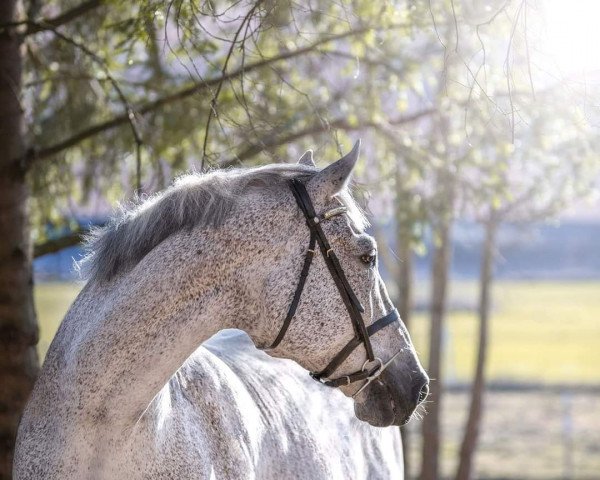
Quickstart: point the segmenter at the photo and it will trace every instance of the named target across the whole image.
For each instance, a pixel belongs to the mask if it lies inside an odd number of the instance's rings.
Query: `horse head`
[[[349,193],[347,184],[358,158],[359,146],[358,142],[350,153],[322,170],[315,168],[310,151],[303,155],[299,162],[305,172],[304,179],[294,179],[274,194],[259,202],[262,215],[272,220],[263,224],[269,229],[261,232],[273,254],[263,277],[261,307],[272,337],[264,346],[271,355],[290,358],[309,370],[314,378],[328,386],[340,388],[344,394],[354,398],[356,417],[375,426],[401,425],[407,422],[416,408],[428,395],[428,378],[420,364],[408,333],[390,300],[378,269],[377,245],[374,239],[365,232],[366,222]]]

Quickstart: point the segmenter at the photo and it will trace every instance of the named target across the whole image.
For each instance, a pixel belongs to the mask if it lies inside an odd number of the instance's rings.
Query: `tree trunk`
[[[395,279],[398,290],[399,312],[402,320],[408,330],[410,323],[410,319],[413,308],[413,287],[414,279],[413,274],[414,262],[412,246],[413,233],[411,230],[416,223],[415,218],[407,216],[405,201],[411,201],[405,197],[412,197],[413,193],[402,190],[400,186],[404,180],[404,175],[398,164],[395,174],[396,191],[394,199],[395,235],[396,247],[398,251],[399,260]]]
[[[498,223],[493,212],[485,225],[485,239],[483,247],[480,274],[480,290],[478,310],[479,322],[479,342],[476,369],[471,394],[471,403],[460,452],[459,464],[455,480],[468,480],[472,478],[472,472],[473,458],[479,433],[483,408],[483,399],[485,384],[485,368],[487,356],[490,308],[490,301],[492,281],[494,253]]]
[[[22,53],[20,40],[14,30],[7,29],[0,32],[0,338],[0,478],[7,479],[11,477],[13,447],[20,415],[33,385],[37,373],[38,363],[36,348],[38,333],[33,304],[32,287],[31,250],[27,217],[28,191],[24,169],[14,160],[24,155],[23,113],[19,98],[21,86]],[[18,0],[2,0],[0,4],[0,24],[14,22]]]
[[[434,242],[432,276],[430,345],[428,369],[429,376],[432,380],[430,384],[430,393],[428,399],[427,413],[424,417],[422,428],[423,446],[422,451],[421,480],[437,480],[439,472],[440,428],[440,416],[442,389],[442,370],[441,366],[442,352],[442,339],[443,325],[446,312],[447,286],[448,282],[450,258],[450,236],[451,220],[443,220],[437,231],[438,242]]]
[[[396,282],[399,294],[399,309],[400,317],[408,330],[410,323],[410,319],[413,307],[413,255],[409,240],[401,231],[397,232],[398,254],[400,261],[398,265],[398,270]],[[410,445],[409,432],[407,427],[400,427],[400,431],[402,439],[405,478],[409,479],[410,463],[409,455]]]
[[[402,235],[398,237],[400,241],[398,252],[401,262],[399,263],[397,283],[399,292],[399,311],[401,318],[407,329],[409,328],[411,315],[413,307],[413,255],[408,238],[401,239]],[[400,431],[402,439],[405,479],[409,479],[410,467],[410,460],[409,456],[410,446],[410,435],[407,427],[400,427]]]
[[[402,208],[400,199],[396,197],[394,203],[396,211],[395,213],[396,227],[396,242],[399,260],[395,281],[398,291],[398,299],[400,316],[407,329],[409,329],[411,315],[413,308],[413,264],[414,262],[410,239],[410,232],[406,232],[406,225],[402,225],[403,212],[397,211]],[[410,446],[409,432],[407,427],[400,427],[400,431],[402,439],[405,478],[408,479],[410,470],[410,460],[409,456]]]
[[[408,239],[400,238],[398,250],[398,255],[401,260],[398,266],[398,277],[396,281],[398,286],[399,298],[399,313],[403,322],[407,328],[409,328],[411,316],[413,308],[413,253]]]

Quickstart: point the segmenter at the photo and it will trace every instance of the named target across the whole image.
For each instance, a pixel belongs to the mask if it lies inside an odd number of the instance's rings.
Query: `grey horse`
[[[362,316],[367,325],[394,310],[377,269],[375,241],[364,232],[367,223],[348,192],[347,184],[358,157],[358,144],[352,152],[321,171],[314,166],[311,154],[305,154],[298,164],[221,171],[181,177],[171,188],[125,211],[89,240],[88,281],[64,319],[51,346],[23,416],[18,433],[14,465],[14,478],[127,478],[275,479],[286,478],[400,478],[402,468],[397,430],[376,428],[406,423],[426,392],[428,379],[418,361],[409,336],[401,322],[383,328],[371,337],[372,350],[383,368],[377,370],[377,378],[339,386],[339,392],[315,382],[289,362],[273,359],[240,341],[217,342],[206,348],[202,344],[223,329],[243,329],[257,347],[269,347],[278,334],[296,290],[309,239],[307,224],[288,186],[291,179],[302,182],[317,212],[343,211],[322,224],[351,287],[364,307]],[[283,341],[268,354],[292,360],[308,371],[321,371],[357,333],[324,258],[315,256],[296,312]],[[360,344],[342,363],[335,376],[349,375],[370,368],[365,345]],[[360,422],[351,417],[350,404]]]

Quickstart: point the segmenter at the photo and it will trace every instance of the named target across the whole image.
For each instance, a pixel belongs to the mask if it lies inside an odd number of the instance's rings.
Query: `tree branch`
[[[222,168],[237,165],[242,161],[250,158],[269,148],[281,146],[307,136],[328,132],[334,129],[338,129],[348,131],[354,131],[371,128],[379,129],[384,126],[380,122],[370,121],[359,122],[350,124],[345,118],[339,118],[325,124],[317,123],[295,132],[282,136],[278,136],[274,135],[264,140],[258,145],[252,145],[232,158],[218,163],[219,167]],[[386,126],[390,125],[395,126],[412,122],[435,112],[435,109],[427,109],[386,122]]]
[[[144,115],[159,109],[164,106],[186,98],[215,86],[222,82],[229,81],[242,75],[278,62],[287,60],[313,52],[320,46],[334,41],[366,33],[377,27],[363,27],[327,37],[314,42],[304,47],[284,52],[278,56],[264,59],[251,64],[240,67],[228,73],[207,80],[201,81],[135,109],[137,115]],[[37,161],[48,158],[72,147],[89,138],[128,123],[129,118],[126,112],[111,119],[92,126],[60,142],[37,150],[31,148],[25,159],[14,159],[15,164],[20,165],[24,164],[25,168],[29,168]],[[397,24],[389,27],[389,29],[406,28],[406,24]]]
[[[33,257],[37,258],[48,254],[55,253],[66,248],[80,244],[83,240],[83,236],[89,232],[89,230],[80,228],[62,237],[48,240],[45,242],[34,245],[33,253]]]
[[[59,27],[72,21],[94,9],[102,5],[105,0],[88,0],[73,8],[52,18],[40,21],[35,24],[29,24],[23,35],[25,36],[31,35],[43,31]]]
[[[42,19],[33,23],[31,19],[0,25],[0,30],[27,25],[25,31],[21,34],[23,37],[35,34],[39,32],[57,28],[74,20],[103,4],[106,0],[87,0],[79,5],[54,17],[46,19]]]

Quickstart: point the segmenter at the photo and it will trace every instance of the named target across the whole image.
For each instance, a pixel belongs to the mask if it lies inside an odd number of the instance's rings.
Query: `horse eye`
[[[371,267],[375,265],[376,261],[377,258],[375,253],[371,253],[373,254],[367,254],[363,255],[360,257],[361,261],[367,265],[371,266]]]

